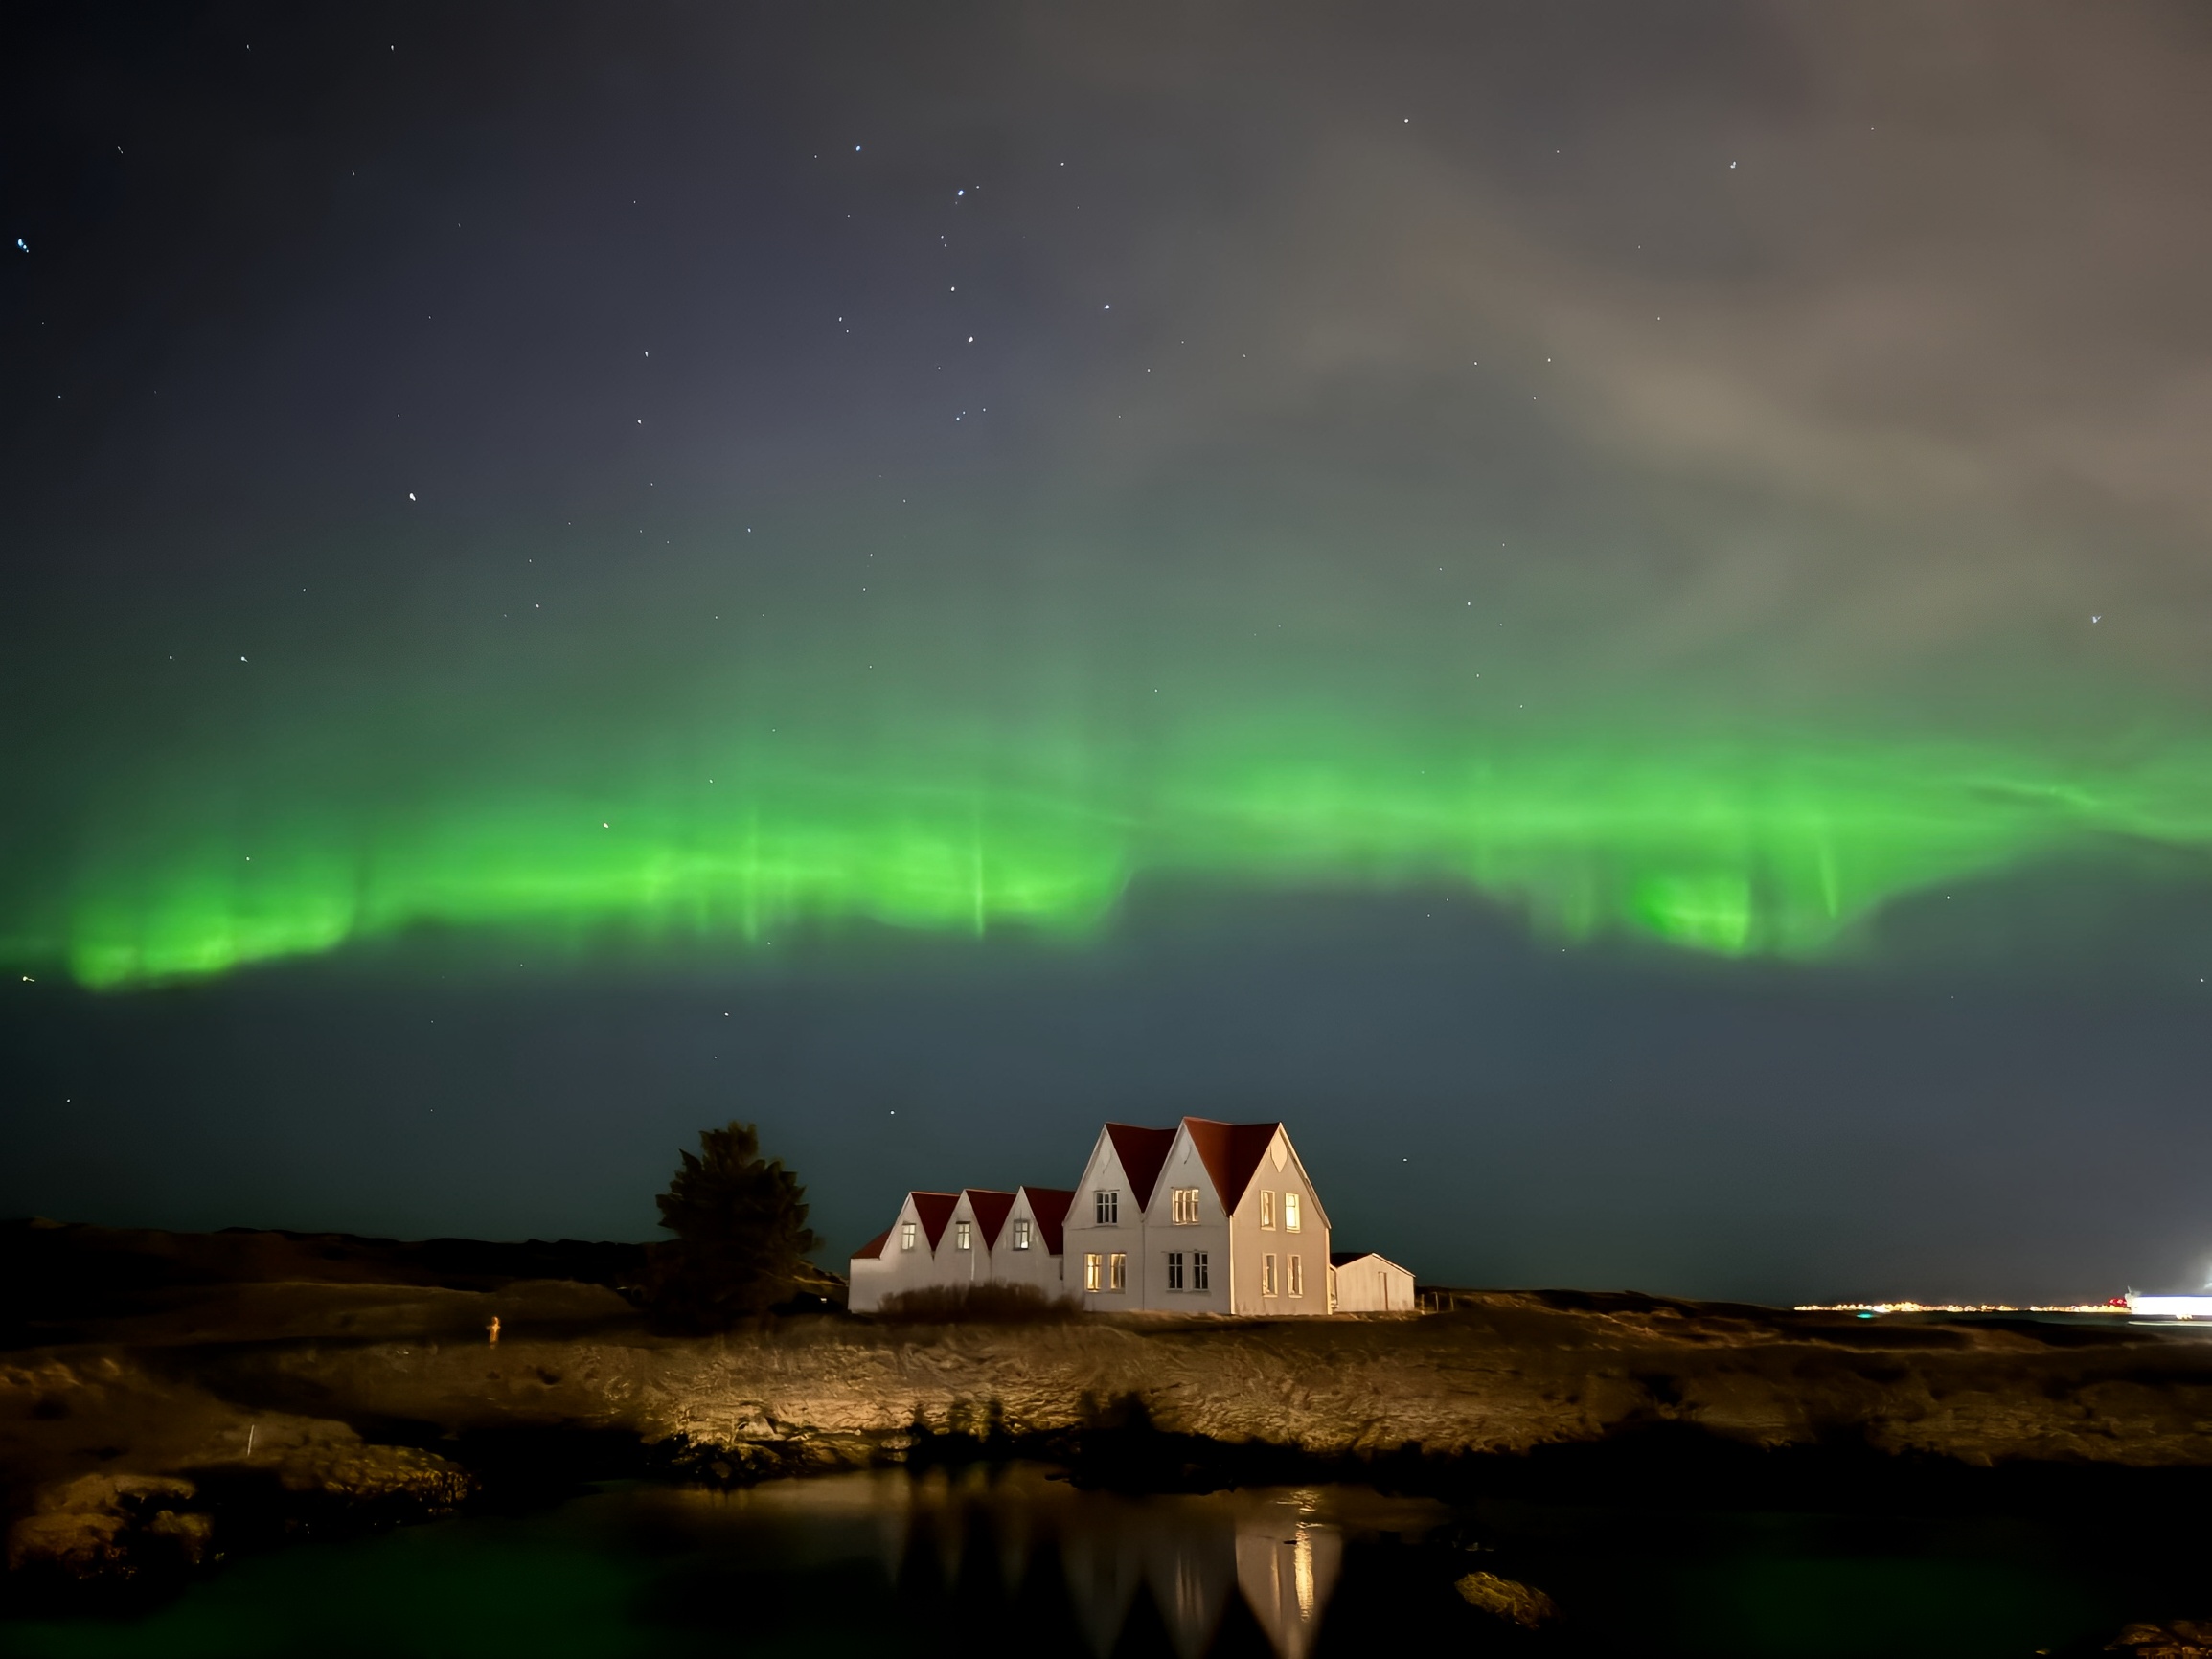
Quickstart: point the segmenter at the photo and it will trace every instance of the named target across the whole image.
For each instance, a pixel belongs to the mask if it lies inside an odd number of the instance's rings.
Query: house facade
[[[1087,1307],[1278,1316],[1328,1313],[1329,1218],[1284,1126],[1278,1123],[1235,1125],[1188,1117],[1170,1130],[1113,1124],[1104,1126],[1079,1182],[1064,1229],[1068,1294]]]
[[[852,1257],[850,1307],[860,1313],[877,1309],[889,1295],[919,1289],[993,1283],[1024,1284],[1099,1310],[1148,1310],[1254,1316],[1324,1315],[1334,1310],[1329,1219],[1310,1176],[1281,1123],[1231,1124],[1187,1117],[1169,1129],[1110,1123],[1102,1128],[1074,1189],[965,1190],[958,1193],[909,1192],[893,1225]]]

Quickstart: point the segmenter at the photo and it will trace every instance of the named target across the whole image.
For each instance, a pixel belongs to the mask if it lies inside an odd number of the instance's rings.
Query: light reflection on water
[[[1149,1592],[1178,1659],[1199,1659],[1210,1649],[1233,1596],[1239,1598],[1280,1659],[1309,1659],[1342,1570],[1345,1534],[1419,1534],[1446,1519],[1445,1507],[1351,1487],[1256,1489],[1202,1494],[1133,1495],[1083,1489],[1035,1466],[905,1472],[894,1471],[773,1484],[726,1493],[673,1489],[655,1499],[674,1509],[719,1508],[734,1522],[763,1522],[783,1535],[831,1539],[844,1533],[870,1531],[885,1577],[896,1583],[917,1559],[929,1563],[947,1589],[980,1565],[989,1567],[1007,1600],[1015,1598],[1043,1555],[1054,1557],[1086,1645],[1101,1659],[1115,1650],[1141,1588]]]

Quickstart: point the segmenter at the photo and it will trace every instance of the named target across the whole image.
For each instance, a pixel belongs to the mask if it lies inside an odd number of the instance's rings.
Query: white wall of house
[[[1258,1316],[1326,1315],[1328,1311],[1329,1222],[1313,1188],[1286,1133],[1279,1128],[1234,1213],[1231,1224],[1232,1275],[1229,1312]],[[1294,1199],[1296,1226],[1291,1225],[1292,1203]],[[1271,1287],[1268,1279],[1270,1257],[1273,1272]]]
[[[1039,1216],[1028,1188],[1018,1189],[1005,1226],[992,1252],[993,1281],[1032,1286],[1056,1299],[1068,1289],[1064,1279],[1064,1255],[1052,1253],[1049,1246],[1050,1230]]]
[[[882,1301],[895,1287],[892,1282],[896,1269],[887,1245],[880,1257],[853,1257],[848,1263],[848,1307],[855,1312],[873,1312],[880,1307]]]
[[[1197,1313],[1225,1313],[1231,1310],[1231,1226],[1207,1168],[1197,1152],[1186,1125],[1180,1124],[1159,1179],[1155,1199],[1146,1216],[1147,1284],[1155,1287],[1144,1305],[1151,1309]],[[1207,1287],[1201,1291],[1196,1284],[1197,1256],[1206,1257]],[[1171,1254],[1180,1256],[1181,1288],[1172,1286]],[[1183,1214],[1197,1219],[1177,1220],[1176,1192],[1197,1194],[1184,1202]]]
[[[969,1191],[962,1191],[937,1250],[937,1283],[953,1287],[967,1287],[993,1282],[993,1255],[984,1235],[985,1230]]]
[[[1068,1291],[1083,1307],[1103,1311],[1128,1310],[1146,1307],[1144,1201],[1151,1193],[1135,1193],[1108,1131],[1103,1127],[1078,1185],[1064,1227],[1063,1241]],[[1116,1254],[1124,1258],[1124,1286],[1119,1292],[1110,1288],[1111,1262]],[[1100,1289],[1089,1288],[1086,1273],[1092,1256],[1099,1257]],[[1112,1221],[1101,1221],[1100,1195],[1112,1194]]]
[[[940,1255],[949,1253],[932,1246],[912,1192],[903,1197],[897,1218],[875,1262],[855,1257],[849,1265],[849,1307],[855,1312],[874,1312],[888,1296],[950,1282],[948,1267],[940,1263]],[[953,1232],[948,1224],[939,1244],[949,1245]],[[905,1243],[911,1227],[911,1248]]]
[[[1331,1282],[1335,1312],[1417,1312],[1415,1278],[1410,1271],[1372,1252],[1331,1269]]]

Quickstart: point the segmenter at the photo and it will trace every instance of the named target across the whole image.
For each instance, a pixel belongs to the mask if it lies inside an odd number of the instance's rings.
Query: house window
[[[1209,1290],[1209,1258],[1207,1252],[1194,1252],[1191,1258],[1192,1268],[1191,1290],[1201,1292]]]
[[[1270,1190],[1261,1190],[1260,1194],[1260,1226],[1265,1229],[1273,1229],[1275,1225],[1275,1193]]]
[[[1197,1187],[1172,1189],[1172,1222],[1177,1225],[1193,1225],[1199,1220],[1198,1202],[1199,1191]]]
[[[969,1251],[972,1249],[972,1230],[971,1223],[965,1220],[955,1222],[955,1249],[962,1251]]]
[[[1277,1280],[1277,1257],[1270,1252],[1263,1256],[1262,1293],[1264,1297],[1273,1297],[1278,1294]]]
[[[1118,1224],[1118,1191],[1102,1191],[1094,1193],[1094,1221],[1101,1226]]]
[[[911,1221],[907,1221],[901,1224],[901,1250],[911,1251],[917,1247],[918,1223]]]
[[[1120,1292],[1126,1290],[1126,1253],[1114,1252],[1108,1258],[1108,1287],[1111,1291]]]
[[[1299,1231],[1301,1227],[1300,1194],[1290,1192],[1284,1192],[1283,1198],[1284,1225],[1287,1231]]]
[[[1026,1250],[1032,1247],[1032,1221],[1026,1217],[1015,1219],[1013,1229],[1013,1248],[1018,1250]]]
[[[1298,1298],[1303,1297],[1302,1256],[1293,1254],[1287,1257],[1288,1280],[1288,1292],[1290,1297]]]
[[[1166,1288],[1171,1291],[1184,1290],[1184,1255],[1180,1252],[1169,1252],[1166,1259]]]
[[[1084,1289],[1088,1292],[1097,1292],[1103,1288],[1103,1257],[1099,1254],[1091,1253],[1084,1256]]]

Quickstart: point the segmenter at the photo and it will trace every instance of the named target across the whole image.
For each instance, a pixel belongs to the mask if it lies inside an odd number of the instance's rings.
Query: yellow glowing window
[[[1172,1222],[1177,1225],[1192,1225],[1199,1221],[1199,1188],[1191,1187],[1172,1189]]]
[[[963,1220],[955,1223],[955,1249],[962,1251],[969,1251],[972,1249],[972,1227],[970,1222]]]
[[[1125,1253],[1115,1252],[1108,1257],[1109,1284],[1108,1288],[1112,1291],[1118,1292],[1126,1290],[1126,1268],[1127,1257]]]
[[[1300,1231],[1301,1223],[1300,1194],[1287,1191],[1283,1195],[1284,1224],[1287,1231]]]
[[[1032,1248],[1032,1221],[1028,1218],[1015,1218],[1013,1227],[1013,1249],[1025,1250]]]
[[[1084,1289],[1089,1292],[1097,1292],[1103,1288],[1103,1273],[1104,1258],[1098,1253],[1089,1253],[1084,1256]]]
[[[918,1223],[909,1221],[901,1224],[901,1250],[911,1251],[917,1247]]]

